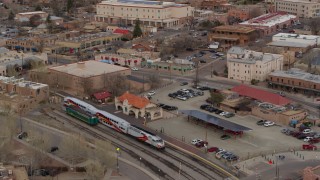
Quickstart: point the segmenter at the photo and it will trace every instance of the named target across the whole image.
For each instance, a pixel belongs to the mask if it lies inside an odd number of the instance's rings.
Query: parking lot
[[[246,132],[240,137],[232,137],[231,139],[221,140],[220,137],[225,132],[212,128],[205,128],[205,126],[191,121],[188,121],[186,117],[180,116],[172,118],[169,118],[148,123],[148,126],[160,131],[162,129],[164,133],[181,140],[183,140],[190,145],[193,139],[199,138],[205,140],[207,135],[208,147],[212,147],[213,146],[225,149],[233,152],[239,156],[241,160],[250,157],[258,156],[262,154],[270,154],[274,152],[287,151],[293,148],[296,149],[300,149],[302,144],[306,144],[304,142],[293,138],[280,132],[284,128],[278,125],[269,127],[259,126],[256,123],[259,119],[251,115],[242,117],[238,116],[227,118],[206,111],[199,108],[209,96],[209,92],[204,90],[204,95],[191,98],[185,101],[168,97],[168,94],[183,88],[192,88],[189,86],[180,86],[180,83],[175,83],[157,91],[156,92],[152,99],[155,102],[167,104],[173,106],[177,106],[181,110],[197,110],[205,112],[223,119],[225,119],[233,122],[253,129],[252,131]],[[177,114],[176,110],[171,113]]]

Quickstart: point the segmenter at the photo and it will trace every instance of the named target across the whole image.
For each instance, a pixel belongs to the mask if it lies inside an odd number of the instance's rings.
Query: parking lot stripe
[[[239,179],[230,173],[225,170],[221,167],[201,157],[184,149],[180,148],[180,147],[173,144],[167,141],[165,141],[166,144],[176,148],[177,149],[178,149],[193,156],[198,159],[208,164],[216,169],[217,169],[222,172],[229,177],[235,180],[239,180]]]

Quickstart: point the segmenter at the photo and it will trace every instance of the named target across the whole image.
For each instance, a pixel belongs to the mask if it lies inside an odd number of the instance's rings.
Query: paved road
[[[313,167],[318,165],[320,164],[320,160],[309,160],[307,161],[298,161],[290,162],[280,165],[279,166],[279,179],[296,179],[299,177],[300,177],[301,170],[309,166]],[[273,166],[273,167],[266,170],[260,173],[252,175],[243,179],[244,180],[256,180],[260,178],[262,180],[267,179],[272,180],[270,179],[275,179],[276,175],[276,166]]]

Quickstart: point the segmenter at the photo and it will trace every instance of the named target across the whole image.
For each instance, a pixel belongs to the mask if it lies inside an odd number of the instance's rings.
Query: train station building
[[[115,106],[117,110],[122,110],[124,114],[129,115],[134,115],[135,117],[136,118],[141,117],[145,118],[149,118],[152,120],[159,119],[163,117],[163,112],[162,108],[158,107],[148,99],[144,97],[140,97],[136,95],[132,94],[128,92],[125,92],[124,94],[120,96],[115,98]]]

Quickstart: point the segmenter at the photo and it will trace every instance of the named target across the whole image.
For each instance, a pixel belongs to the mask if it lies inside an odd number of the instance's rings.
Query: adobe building
[[[20,22],[22,22],[29,21],[31,17],[35,15],[39,15],[41,19],[45,19],[44,20],[48,17],[48,13],[47,12],[39,11],[35,11],[33,12],[28,12],[20,13],[16,14],[15,19],[16,20]]]
[[[37,83],[29,81],[24,80],[23,78],[19,79],[17,79],[13,77],[8,77],[0,76],[0,97],[1,101],[0,105],[2,108],[10,106],[15,112],[24,113],[29,111],[36,107],[39,103],[45,102],[48,100],[49,96],[49,86],[46,84]]]
[[[267,79],[270,87],[280,89],[291,92],[299,92],[304,94],[311,95],[319,96],[320,94],[320,76],[308,73],[296,68],[291,68],[290,70],[286,71],[275,71],[269,74]]]
[[[320,178],[320,164],[319,166],[313,167],[308,167],[304,169],[303,170],[303,180],[317,180],[317,179],[319,180]]]
[[[162,118],[163,114],[163,110],[155,104],[151,102],[150,101],[150,100],[144,97],[140,97],[136,95],[132,94],[128,92],[125,92],[124,94],[120,96],[115,98],[115,106],[117,110],[122,110],[124,114],[129,115],[131,114],[135,116],[135,118],[141,117],[145,118],[149,118],[152,120]]]
[[[250,41],[256,40],[257,36],[255,29],[248,27],[237,25],[222,25],[224,26],[219,26],[212,29],[212,30],[213,31],[208,34],[209,41],[213,42],[211,41],[219,42],[222,49],[220,50],[226,50],[233,46],[246,44]]]

